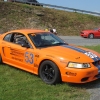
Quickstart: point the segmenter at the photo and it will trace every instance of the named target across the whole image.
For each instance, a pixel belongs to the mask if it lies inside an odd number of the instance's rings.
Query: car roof
[[[20,29],[16,30],[13,30],[8,32],[15,32],[27,34],[32,33],[37,33],[41,32],[39,33],[46,32],[45,30],[33,29]]]

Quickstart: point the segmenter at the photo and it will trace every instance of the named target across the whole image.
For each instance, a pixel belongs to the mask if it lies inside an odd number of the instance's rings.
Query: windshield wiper
[[[65,45],[67,45],[67,43],[55,43],[57,44],[53,44],[53,46]]]
[[[47,47],[54,46],[49,44],[46,44],[38,46],[39,47]]]

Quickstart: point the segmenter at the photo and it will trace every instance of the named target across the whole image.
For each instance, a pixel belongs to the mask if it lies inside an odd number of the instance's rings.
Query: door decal
[[[25,62],[28,63],[33,64],[34,60],[32,59],[34,59],[34,55],[30,52],[25,52]]]

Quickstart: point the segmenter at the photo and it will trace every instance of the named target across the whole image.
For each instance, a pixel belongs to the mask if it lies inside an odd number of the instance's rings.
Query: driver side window
[[[32,48],[32,47],[25,35],[21,34],[23,33],[18,33],[17,32],[13,33],[10,33],[5,36],[3,40],[9,42],[11,42],[22,46],[23,47]]]
[[[31,47],[28,40],[25,35],[24,35],[20,33],[14,33],[13,40],[14,43],[22,46],[22,47],[26,47],[30,48]]]

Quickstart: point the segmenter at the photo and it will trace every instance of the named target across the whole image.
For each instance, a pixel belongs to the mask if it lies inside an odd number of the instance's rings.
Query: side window
[[[10,33],[11,34],[7,34],[4,38],[3,40],[10,42],[12,34]]]
[[[20,33],[14,33],[13,39],[13,43],[20,45],[23,47],[26,47],[31,48],[32,47],[29,42],[26,36]]]

